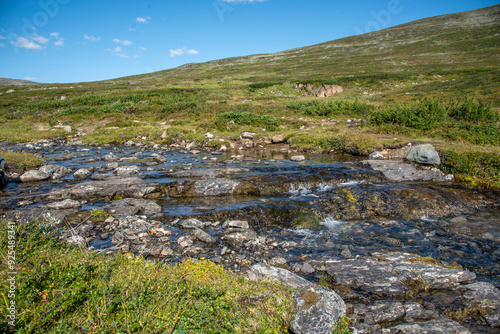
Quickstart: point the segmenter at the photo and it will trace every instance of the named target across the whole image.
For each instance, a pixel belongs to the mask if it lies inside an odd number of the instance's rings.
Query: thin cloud
[[[0,47],[4,47],[5,45],[6,44],[0,43]]]
[[[60,38],[60,34],[56,32],[53,32],[49,35],[55,38],[57,40],[54,42],[54,46],[64,46],[64,40],[61,36]]]
[[[19,37],[15,39],[17,40],[11,41],[11,44],[18,48],[22,48],[30,50],[41,50],[42,48],[42,46],[34,41],[24,37]]]
[[[148,16],[146,17],[137,17],[136,20],[137,22],[142,23],[148,23],[151,19],[152,18]]]
[[[145,47],[140,47],[140,49],[139,47],[140,51],[147,51],[147,48]]]
[[[133,44],[133,42],[129,40],[120,40],[116,38],[115,39],[111,40],[115,43],[125,46],[129,46]]]
[[[85,33],[84,38],[84,40],[88,40],[90,42],[96,42],[102,39],[100,38],[102,37],[96,37],[92,35],[86,35]]]
[[[184,48],[176,49],[170,49],[170,56],[173,57],[179,56],[183,55],[187,53],[188,54],[195,55],[199,53],[197,50],[191,49],[186,48],[188,47],[182,47]]]
[[[45,78],[39,78],[26,76],[26,77],[23,78],[23,80],[34,81],[47,79]]]
[[[6,37],[0,35],[0,40],[6,39]]]
[[[32,39],[33,41],[43,45],[44,44],[48,43],[51,40],[42,36],[34,36],[36,37],[32,37]]]

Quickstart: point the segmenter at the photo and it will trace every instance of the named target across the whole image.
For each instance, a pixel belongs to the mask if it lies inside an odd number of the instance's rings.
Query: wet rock
[[[246,221],[232,221],[226,220],[222,226],[224,228],[235,228],[248,229],[250,228],[248,222]]]
[[[340,254],[343,258],[348,259],[352,258],[352,255],[349,249],[347,248],[345,248],[345,250],[344,248]]]
[[[290,158],[291,161],[298,162],[302,162],[306,160],[305,156],[301,155],[295,155]]]
[[[205,178],[203,179],[211,178],[215,178],[220,177],[226,175],[232,175],[242,173],[249,172],[250,170],[246,168],[211,168],[209,169],[195,169],[174,171],[169,173],[169,177],[176,178]]]
[[[68,153],[70,154],[63,154],[59,155],[54,158],[54,161],[66,161],[74,159],[76,156],[74,154]]]
[[[93,167],[92,169],[88,168],[81,168],[74,172],[73,177],[80,180],[88,178],[93,174]]]
[[[163,163],[167,161],[167,159],[162,155],[154,153],[154,154],[151,155],[151,156],[155,161],[159,163]]]
[[[117,231],[113,234],[112,239],[112,243],[116,245],[119,244],[121,244],[125,239],[125,237],[121,232]]]
[[[135,142],[130,140],[126,142],[125,145],[125,146],[130,147],[131,147],[135,146]]]
[[[461,283],[465,283],[473,281],[477,275],[468,271],[450,269],[434,265],[419,263],[424,261],[418,256],[401,253],[375,254],[378,260],[366,259],[334,260],[328,260],[326,266],[328,274],[333,278],[336,283],[355,289],[359,289],[368,292],[374,292],[384,295],[400,295],[408,292],[408,286],[417,286],[424,285],[428,290],[448,288],[456,286]]]
[[[173,256],[174,252],[172,249],[168,248],[163,248],[161,252],[160,251],[160,256],[167,257]]]
[[[195,228],[193,232],[193,235],[199,240],[205,243],[212,244],[216,243],[216,239],[209,235],[209,234],[198,228]]]
[[[101,240],[105,240],[109,238],[109,233],[104,233],[99,236]]]
[[[421,304],[411,301],[404,303],[405,313],[404,321],[409,323],[418,321],[422,321],[434,319],[438,318],[438,313],[435,311],[425,309]]]
[[[300,272],[304,275],[311,275],[315,273],[317,271],[308,263],[304,263],[300,268]]]
[[[453,181],[453,175],[446,175],[436,168],[420,167],[410,163],[406,163],[402,161],[376,160],[368,160],[364,162],[375,170],[382,172],[385,177],[389,180],[398,182],[405,181],[434,181],[438,182]]]
[[[259,194],[259,189],[251,183],[243,183],[234,180],[221,178],[216,179],[211,179],[192,181],[177,182],[170,185],[169,191],[169,195],[173,197],[204,197],[221,196],[234,195],[255,194]]]
[[[163,211],[162,207],[156,203],[152,201],[147,200],[138,198],[125,198],[125,199],[113,201],[111,206],[106,208],[107,212],[112,214],[117,217],[124,217],[136,215],[142,215],[155,218],[161,216]]]
[[[439,154],[433,146],[429,144],[424,144],[426,145],[422,145],[416,146],[411,148],[405,159],[411,161],[415,162],[420,164],[433,165],[437,166],[441,164],[441,160],[440,159]]]
[[[46,180],[52,177],[53,173],[57,171],[59,167],[55,165],[46,165],[41,167],[37,170],[31,170],[26,172],[20,176],[20,180],[24,183],[40,181]]]
[[[257,263],[259,264],[252,265],[247,273],[248,278],[253,281],[268,279],[282,284],[293,289],[301,289],[308,286],[312,285],[312,283],[298,275],[294,274],[289,271],[285,269],[276,267],[267,264],[261,263]]]
[[[235,228],[231,229],[227,229],[223,234],[222,232],[222,239],[227,241],[232,245],[240,245],[245,242],[249,241],[253,241],[258,238],[258,236],[256,232],[250,229],[244,229]]]
[[[491,284],[484,282],[479,282],[459,287],[458,290],[463,292],[463,298],[469,302],[472,305],[481,309],[484,317],[489,326],[494,327],[500,327],[500,290]]]
[[[133,165],[131,166],[123,166],[117,167],[114,171],[115,174],[118,175],[130,175],[139,173],[141,171],[140,167]]]
[[[107,162],[111,162],[118,161],[119,159],[119,157],[114,155],[111,152],[110,154],[103,156],[102,160]]]
[[[179,225],[184,228],[189,229],[202,229],[209,225],[210,225],[210,222],[206,223],[194,218],[190,218],[190,219],[183,220],[179,222]]]
[[[69,199],[68,199],[58,202],[47,204],[47,208],[52,209],[61,210],[72,209],[76,209],[81,207],[81,203],[78,201],[73,200]]]
[[[182,236],[177,240],[177,244],[180,246],[178,247],[185,248],[193,245],[193,241],[191,237],[192,236]]]
[[[369,324],[377,324],[402,320],[405,314],[405,309],[402,303],[398,302],[391,301],[385,302],[380,301],[368,306],[367,311],[365,318],[365,322]]]
[[[111,170],[118,168],[119,166],[118,162],[109,162],[111,163],[107,163],[105,166],[106,169]]]
[[[187,247],[183,252],[183,254],[188,256],[193,257],[197,255],[205,252],[205,249],[201,248],[202,247],[191,246],[189,247]]]
[[[300,334],[307,334],[311,333],[324,334],[332,334],[338,319],[346,314],[346,307],[344,302],[340,296],[333,291],[324,287],[317,285],[311,285],[293,293],[293,298],[297,309],[297,313],[294,319],[291,323],[290,328],[293,333]]]
[[[420,334],[424,333],[429,334],[472,334],[469,330],[458,323],[454,321],[443,318],[433,320],[421,322],[417,322],[406,324],[401,324],[393,327],[387,328],[382,332],[378,332],[376,333],[400,334],[398,333],[411,334]]]
[[[157,184],[147,183],[142,179],[135,177],[110,177],[110,178],[102,181],[84,182],[73,186],[69,191],[69,195],[73,198],[82,198],[87,199],[91,197],[105,197],[112,198],[116,195],[123,197],[141,198],[154,192],[159,191],[159,187]]]
[[[54,181],[55,180],[59,179],[71,173],[71,169],[63,166],[59,166],[59,168],[55,171],[54,172],[51,177]]]

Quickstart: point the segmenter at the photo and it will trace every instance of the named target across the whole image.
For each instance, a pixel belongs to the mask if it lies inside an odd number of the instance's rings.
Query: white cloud
[[[26,77],[23,78],[23,80],[35,81],[39,80],[43,80],[46,78],[39,78],[26,76]]]
[[[0,40],[6,39],[6,37],[0,35]]]
[[[112,49],[114,50],[111,52],[116,53],[122,52],[122,48],[118,46],[114,49]]]
[[[140,47],[140,49],[139,47],[140,51],[147,51],[147,48],[145,47]]]
[[[12,43],[15,47],[22,48],[30,50],[41,50],[42,48],[42,46],[34,42],[34,41],[24,37],[17,37],[15,41],[11,41],[11,45]]]
[[[0,47],[4,47],[5,45],[2,43],[0,43]]]
[[[31,38],[33,41],[41,44],[45,44],[49,42],[51,40],[42,36],[36,36]]]
[[[142,23],[147,23],[152,19],[148,16],[146,17],[138,17],[137,16],[136,21]]]
[[[249,3],[262,2],[269,1],[267,0],[222,0],[223,2],[230,3]]]
[[[191,49],[186,48],[188,47],[182,47],[184,48],[176,49],[170,49],[170,56],[172,57],[184,55],[185,53],[193,55],[195,55],[199,53],[197,50]]]
[[[55,38],[57,40],[54,43],[55,46],[63,46],[64,44],[64,40],[60,35],[58,32],[53,32],[49,35]]]
[[[84,36],[84,40],[88,40],[90,42],[95,42],[101,40],[101,37],[96,37],[92,35],[86,35],[86,33]]]
[[[115,43],[125,46],[129,46],[133,44],[133,42],[129,40],[120,40],[116,38],[115,39],[111,40]]]

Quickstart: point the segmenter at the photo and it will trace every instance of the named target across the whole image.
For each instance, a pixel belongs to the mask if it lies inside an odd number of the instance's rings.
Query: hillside
[[[489,169],[481,176],[500,180],[500,171],[497,167],[487,168],[489,164],[500,165],[500,98],[500,4],[478,10],[429,18],[366,34],[276,53],[231,58],[196,64],[187,64],[174,69],[104,81],[70,84],[36,84],[28,86],[4,86],[0,91],[0,140],[22,141],[58,137],[77,137],[85,143],[107,143],[122,144],[132,138],[143,138],[147,141],[182,146],[188,143],[215,148],[231,144],[236,147],[242,131],[254,131],[256,145],[267,145],[274,134],[283,135],[290,148],[363,155],[388,147],[400,147],[412,142],[431,142],[444,152],[454,152],[453,165],[462,165],[467,175],[479,175],[476,169]],[[315,89],[341,86],[341,91],[328,98],[318,99]],[[214,135],[214,141],[205,137],[207,131]],[[448,166],[458,173],[462,169]],[[467,165],[474,158],[473,166]]]
[[[13,79],[4,78],[0,78],[0,86],[15,86],[34,85],[38,83],[31,81],[27,80]]]
[[[472,11],[428,18],[371,33],[349,37],[316,45],[294,49],[272,54],[265,54],[231,58],[196,64],[188,64],[174,69],[125,78],[144,84],[157,82],[168,83],[181,83],[191,81],[216,80],[242,80],[246,82],[281,81],[305,82],[336,79],[339,84],[351,86],[354,81],[371,87],[374,83],[382,84],[386,81],[400,81],[405,78],[429,75],[453,75],[455,79],[460,79],[460,86],[448,87],[457,91],[458,96],[464,91],[490,96],[498,93],[500,54],[500,5]],[[435,89],[448,89],[434,82],[420,85],[419,90],[426,92]],[[388,87],[375,87],[380,91]]]

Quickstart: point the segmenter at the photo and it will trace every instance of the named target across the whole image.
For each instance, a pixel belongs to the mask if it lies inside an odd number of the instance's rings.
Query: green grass
[[[28,169],[32,169],[41,165],[43,160],[34,155],[22,152],[15,152],[4,150],[0,150],[0,155],[6,162],[6,170],[17,171],[24,171]]]
[[[188,261],[175,265],[155,263],[128,253],[104,256],[58,241],[56,235],[49,231],[51,220],[40,223],[32,222],[23,225],[17,222],[16,245],[17,281],[16,300],[17,310],[16,333],[154,333],[286,333],[295,311],[290,291],[282,286],[264,282],[252,282],[238,276],[207,260]],[[2,297],[2,303],[8,301],[7,261],[2,261],[0,274]],[[6,260],[8,248],[7,221],[1,221],[1,256]],[[9,333],[9,325],[5,322],[6,308],[2,307],[2,321],[0,331]]]

